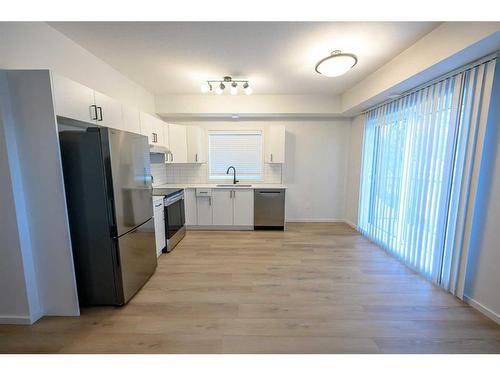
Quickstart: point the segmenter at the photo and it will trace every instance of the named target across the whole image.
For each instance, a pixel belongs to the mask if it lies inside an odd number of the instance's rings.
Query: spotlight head
[[[212,85],[211,87],[210,83],[207,82],[201,85],[201,91],[202,93],[206,93],[212,90]]]
[[[217,86],[216,91],[216,92],[219,96],[220,95],[224,92],[225,86],[223,83],[221,83]]]
[[[231,95],[237,95],[238,91],[237,87],[237,83],[236,82],[232,82],[230,90]]]
[[[246,95],[251,95],[253,93],[253,89],[249,86],[248,82],[245,82],[244,86],[243,84],[244,91]]]

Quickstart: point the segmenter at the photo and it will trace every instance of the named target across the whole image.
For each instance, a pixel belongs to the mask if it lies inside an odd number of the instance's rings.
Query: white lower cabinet
[[[154,221],[155,237],[157,257],[161,255],[162,251],[166,246],[166,236],[165,229],[164,214],[163,197],[153,197]]]
[[[254,207],[253,202],[253,189],[212,189],[213,209],[213,226],[222,226],[249,227],[253,226],[253,211]]]
[[[233,190],[233,225],[238,226],[253,226],[254,222],[254,193],[253,189],[240,189],[236,190]]]
[[[253,189],[198,188],[194,189],[185,189],[185,205],[186,225],[190,227],[203,227],[212,226],[216,229],[219,227],[233,227],[236,229],[252,229],[254,218],[254,193]]]
[[[213,225],[229,226],[233,224],[233,203],[232,194],[233,190],[227,189],[212,189],[213,209]]]
[[[185,218],[185,222],[187,226],[196,226],[198,221],[197,220],[197,209],[195,189],[184,189]]]
[[[196,200],[197,212],[197,226],[206,226],[213,225],[213,219],[212,200],[212,196],[202,197],[197,196]]]

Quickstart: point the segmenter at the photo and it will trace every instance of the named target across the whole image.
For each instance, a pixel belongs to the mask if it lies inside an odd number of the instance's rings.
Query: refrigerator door
[[[122,275],[124,303],[128,302],[133,295],[142,287],[154,272],[157,265],[157,261],[154,228],[153,219],[151,218],[144,224],[124,235],[118,238],[118,242],[119,256]]]
[[[106,129],[109,133],[109,152],[111,164],[111,168],[116,224],[118,237],[137,227],[148,220],[153,216],[152,197],[151,170],[150,165],[148,140],[145,136],[113,129]]]

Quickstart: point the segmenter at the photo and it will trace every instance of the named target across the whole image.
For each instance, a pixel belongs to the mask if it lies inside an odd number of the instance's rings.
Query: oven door
[[[183,191],[171,197],[166,197],[164,201],[165,209],[165,225],[166,235],[167,241],[171,239],[181,230],[184,229],[185,221],[184,200],[184,196]]]

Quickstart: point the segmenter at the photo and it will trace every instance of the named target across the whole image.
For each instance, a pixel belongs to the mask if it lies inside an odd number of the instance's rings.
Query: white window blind
[[[236,170],[237,179],[258,180],[262,180],[262,133],[259,131],[209,131],[209,178],[216,179],[231,178],[226,173],[229,166],[234,166]]]
[[[359,228],[362,233],[402,260],[406,264],[460,297],[463,292],[459,285],[464,275],[456,276],[460,271],[460,265],[465,263],[466,252],[463,238],[467,238],[466,211],[473,192],[470,185],[473,168],[480,160],[480,153],[475,151],[480,127],[480,105],[485,103],[489,95],[495,62],[491,61],[457,74],[408,95],[394,102],[384,105],[369,112],[366,120],[360,195]]]

